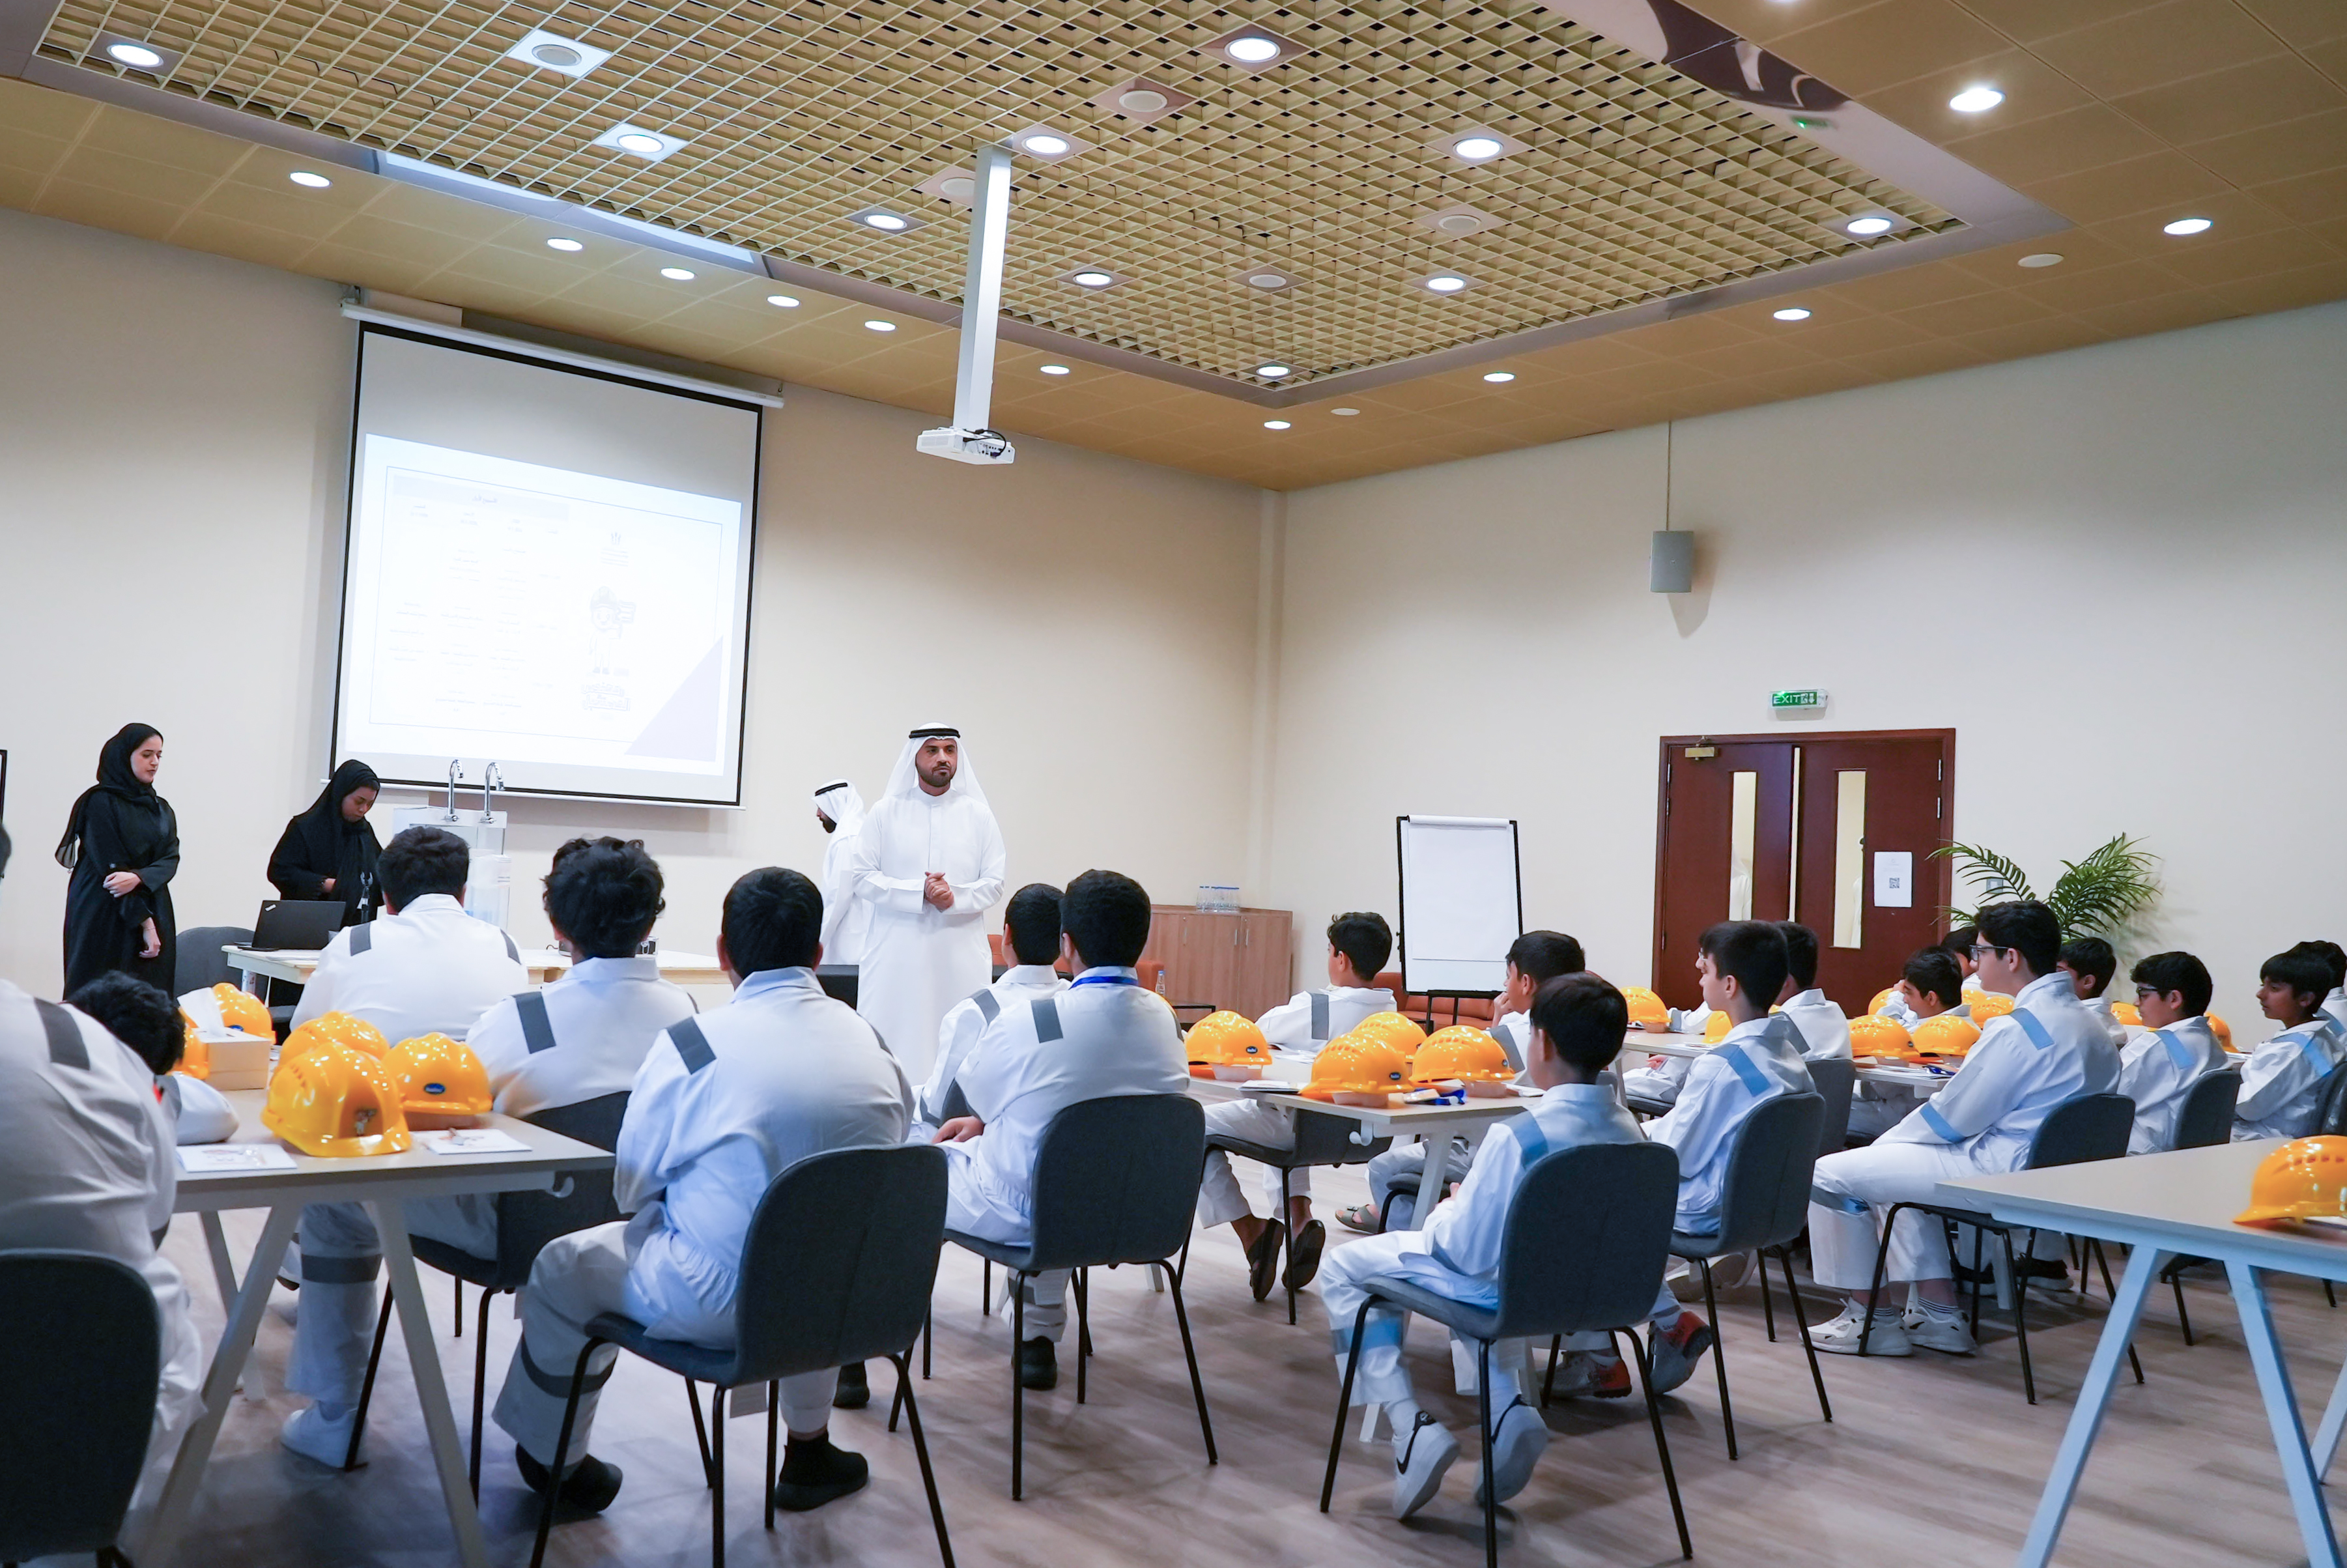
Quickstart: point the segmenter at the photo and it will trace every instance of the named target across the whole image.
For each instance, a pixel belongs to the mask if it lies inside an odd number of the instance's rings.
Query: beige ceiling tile
[[[102,111],[99,106],[87,99],[0,76],[0,125],[8,130],[76,140]]]
[[[56,171],[57,178],[122,192],[151,201],[182,207],[193,205],[210,182],[203,177],[142,159],[83,145],[76,148]]]
[[[2304,46],[2300,52],[2309,63],[2333,81],[2347,83],[2347,36],[2321,44]],[[2340,7],[2341,14],[2347,16],[2347,7]]]
[[[53,177],[46,183],[33,210],[44,215],[149,239],[162,239],[185,214],[181,205],[124,193],[120,190]]]
[[[251,185],[231,179],[219,182],[203,193],[200,210],[220,217],[316,239],[323,239],[357,216],[354,207],[345,202],[309,200],[310,195],[331,196],[332,191],[311,193],[282,181],[274,188]]]
[[[2254,186],[2320,171],[2347,168],[2347,107],[2196,145],[2186,149],[2190,156],[2237,185]]]
[[[2192,200],[2170,203],[2147,212],[2096,224],[2089,232],[2128,254],[2168,264],[2190,253],[2197,247],[2219,244],[2245,236],[2267,233],[2290,226],[2287,220],[2249,193],[2229,191]],[[2214,228],[2197,235],[2169,236],[2163,229],[2170,220],[2196,216],[2213,220]]]
[[[0,134],[0,168],[41,175],[52,173],[62,164],[77,144],[66,139],[25,133]]]
[[[1776,399],[1817,395],[1879,383],[1883,378],[1872,370],[1851,362],[1786,368],[1750,377],[1750,384]]]
[[[1943,339],[1870,352],[1853,356],[1853,362],[1889,380],[1934,374],[1988,363],[1988,356],[1978,350],[1953,340]]]
[[[2216,293],[2186,292],[2159,298],[2096,307],[2079,313],[2080,318],[2117,337],[2171,331],[2245,313]]]
[[[2259,185],[2250,193],[2261,204],[2295,222],[2313,222],[2347,213],[2347,167]]]
[[[1948,265],[1980,278],[1990,286],[2003,288],[2027,280],[2035,269],[2019,268],[2019,260],[2025,255],[2052,253],[2065,259],[2043,276],[2074,268],[2089,269],[2127,259],[2131,253],[2085,230],[2074,229],[1953,259]]]
[[[502,209],[390,180],[370,181],[364,190],[363,208],[373,218],[431,229],[451,235],[483,241],[499,238],[529,221]],[[549,225],[544,231],[549,234],[559,231]]]
[[[90,124],[81,138],[82,145],[216,178],[227,175],[251,155],[252,144],[238,138],[118,108],[108,108]]]
[[[2011,48],[2006,39],[1947,0],[1889,0],[1802,28],[1775,39],[1774,51],[1845,92],[1863,98],[1885,87],[1969,61],[2005,53]]]
[[[1586,374],[1650,362],[1656,356],[1624,334],[1590,338],[1533,352],[1524,358],[1568,375]]]
[[[2008,360],[2062,351],[2106,341],[2112,334],[2079,317],[2065,315],[1964,333],[1958,341],[1984,354],[1993,360]]]
[[[1719,376],[1734,379],[1816,364],[1819,356],[1808,346],[1806,323],[1799,324],[1780,342],[1753,342],[1685,354],[1684,363]]]
[[[541,250],[536,256],[487,244],[473,247],[448,265],[449,272],[470,279],[491,282],[510,288],[531,291],[538,298],[557,293],[592,274],[591,270],[559,253]]]
[[[1882,0],[1802,0],[1797,5],[1788,5],[1783,0],[1706,0],[1695,9],[1746,39],[1761,44],[1840,15],[1879,4]]]
[[[2279,56],[2216,71],[2112,100],[2112,106],[2176,144],[2189,144],[2267,127],[2347,106],[2347,92],[2294,56]]]
[[[2253,313],[2289,310],[2347,298],[2347,261],[2340,261],[2219,287],[2214,292],[2240,311]]]
[[[1932,335],[1894,315],[1871,314],[1843,319],[1817,318],[1802,325],[1799,342],[1803,348],[1820,356],[1840,359],[1882,348],[1927,341]]]
[[[2078,223],[2093,223],[2198,200],[2226,190],[2228,182],[2179,151],[2168,151],[2082,173],[2024,185],[2024,191]]]
[[[2143,11],[2147,0],[1960,0],[1966,9],[1979,19],[2024,44]]]
[[[169,243],[292,270],[296,260],[314,245],[313,240],[200,210],[186,213],[167,235]]]
[[[2074,82],[2028,53],[2011,49],[1973,60],[1955,61],[1863,96],[1865,106],[1938,144],[1998,128],[2023,126],[2091,104],[2092,97]],[[1949,99],[1973,85],[1990,85],[2005,93],[2005,102],[1984,113],[1963,113],[1950,108]]]
[[[412,261],[395,261],[377,253],[326,244],[307,247],[299,256],[299,270],[310,275],[447,304],[481,309],[497,309],[485,299],[458,297],[439,287],[430,268]]]
[[[1950,336],[1983,331],[2023,322],[2042,320],[2055,313],[2051,307],[2014,292],[1992,292],[1919,306],[1899,313],[1902,321],[1934,334]]]
[[[2016,272],[2015,292],[2057,312],[2069,313],[2094,306],[2157,296],[2186,287],[2184,280],[2170,269],[2143,261],[2126,261],[2096,268],[2067,264],[2037,272]]]
[[[2033,44],[2033,52],[2105,100],[2279,54],[2283,46],[2274,36],[2229,0],[2171,0]]]
[[[47,178],[46,174],[0,164],[0,204],[20,210],[30,210],[34,205],[36,198]]]
[[[346,218],[325,237],[336,243],[425,265],[447,266],[474,248],[477,242],[469,237],[454,237],[423,228],[390,221],[366,212]]]
[[[1825,300],[1870,311],[1896,311],[1974,294],[1989,286],[1981,279],[1959,268],[1942,264],[1928,264],[1840,282],[1821,292]]]
[[[2253,15],[2295,46],[2303,46],[2347,38],[2347,8],[2334,0],[2238,0]]]
[[[1691,386],[1715,384],[1717,378],[1680,362],[1659,360],[1652,364],[1581,377],[1574,384],[1583,393],[1602,399],[1612,395],[1631,398],[1654,397]]]
[[[2347,213],[2340,217],[2300,226],[2299,232],[2323,241],[2339,254],[2347,255]]]
[[[1771,306],[1743,306],[1698,313],[1635,330],[1627,335],[1636,345],[1656,354],[1681,354],[1753,342],[1767,330],[1779,326],[1767,316]]]
[[[554,297],[598,309],[609,310],[637,321],[651,321],[666,315],[680,304],[675,284],[654,277],[631,276],[610,272],[596,272],[569,285]]]
[[[2180,276],[2190,286],[2204,289],[2280,272],[2347,259],[2346,255],[2313,233],[2296,228],[2280,228],[2268,233],[2180,249],[2177,255],[2164,259],[2164,267]]]
[[[1948,150],[1974,167],[2011,184],[2026,184],[2162,151],[2162,141],[2106,106],[2082,106],[2045,118],[1989,130],[1946,142]]]

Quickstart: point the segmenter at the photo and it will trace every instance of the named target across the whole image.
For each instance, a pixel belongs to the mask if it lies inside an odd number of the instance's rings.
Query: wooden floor
[[[1407,1525],[1389,1517],[1388,1447],[1348,1440],[1331,1515],[1315,1512],[1337,1384],[1317,1296],[1307,1296],[1291,1328],[1279,1301],[1251,1301],[1236,1248],[1225,1230],[1202,1236],[1190,1269],[1190,1300],[1222,1460],[1206,1468],[1167,1296],[1152,1294],[1142,1271],[1096,1272],[1091,1402],[1078,1408],[1065,1358],[1060,1389],[1029,1399],[1027,1501],[1008,1499],[1008,1323],[980,1315],[978,1261],[949,1248],[938,1285],[936,1377],[918,1388],[958,1561],[966,1564],[1479,1564],[1481,1552],[1471,1457],[1455,1467],[1439,1501]],[[1836,1419],[1822,1424],[1797,1342],[1764,1340],[1757,1292],[1747,1286],[1721,1305],[1744,1458],[1726,1459],[1710,1366],[1666,1403],[1667,1426],[1702,1564],[2004,1565],[2017,1549],[2098,1332],[2102,1305],[2063,1297],[2032,1312],[2041,1405],[2024,1403],[2013,1342],[2001,1327],[1976,1359],[1825,1360]],[[2189,1288],[2198,1346],[2185,1348],[2166,1296],[2156,1297],[2139,1340],[2149,1383],[2122,1382],[2056,1560],[2067,1568],[2162,1568],[2304,1562],[2229,1300],[2214,1276]],[[268,1398],[235,1403],[212,1464],[183,1563],[254,1567],[448,1563],[454,1555],[397,1334],[392,1337],[363,1471],[333,1473],[278,1448],[277,1426],[299,1402],[281,1393],[294,1296],[281,1291],[255,1353]],[[1547,1414],[1555,1437],[1531,1486],[1502,1516],[1502,1553],[1511,1564],[1664,1564],[1679,1559],[1642,1403],[1559,1402]],[[548,1561],[561,1564],[697,1565],[708,1558],[709,1511],[681,1384],[625,1356],[605,1396],[594,1450],[626,1471],[624,1491],[602,1518],[558,1526]],[[876,1362],[873,1408],[836,1417],[834,1438],[873,1460],[866,1491],[764,1532],[759,1505],[764,1418],[740,1418],[730,1428],[728,1553],[733,1564],[934,1564],[938,1560],[909,1438],[884,1430],[890,1373]],[[2318,1411],[2337,1370],[2347,1324],[2310,1281],[2277,1280],[2273,1294],[2303,1403]],[[490,1426],[482,1507],[494,1562],[526,1563],[534,1518],[504,1437]],[[1461,1434],[1471,1430],[1473,1401],[1452,1397],[1444,1341],[1420,1323],[1409,1345],[1421,1398]],[[461,1429],[468,1414],[473,1339],[448,1339],[448,1281],[425,1271]],[[208,1337],[220,1320],[192,1217],[181,1218],[169,1246],[193,1281]],[[500,1379],[518,1326],[502,1306],[492,1321],[491,1383]],[[1362,1195],[1357,1176],[1322,1176],[1322,1211]],[[241,1256],[258,1218],[229,1215]]]

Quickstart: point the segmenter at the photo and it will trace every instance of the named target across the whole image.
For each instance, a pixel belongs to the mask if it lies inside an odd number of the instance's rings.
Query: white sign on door
[[[1912,886],[1912,852],[1879,852],[1874,856],[1873,902],[1876,907],[1906,908],[1913,907]]]

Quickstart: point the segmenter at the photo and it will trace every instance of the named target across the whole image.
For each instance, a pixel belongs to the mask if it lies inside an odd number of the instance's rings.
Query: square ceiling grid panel
[[[962,293],[968,227],[961,184],[974,146],[1042,129],[1069,144],[1060,157],[1020,158],[1003,307],[1010,317],[1246,387],[1296,386],[1958,229],[1951,213],[1870,175],[1788,126],[1533,4],[1407,5],[1391,0],[1289,9],[946,0],[628,1],[610,10],[292,0],[65,0],[41,45],[43,54],[475,175],[949,302]],[[1283,53],[1257,68],[1218,46],[1243,30],[1270,35]],[[128,36],[164,53],[147,72],[108,56],[107,44]],[[1457,138],[1485,132],[1505,150],[1478,164],[1453,155]],[[1878,213],[1894,221],[1879,238],[1855,239],[1841,225]],[[527,47],[549,36],[580,46],[534,64]],[[907,220],[891,233],[866,225],[873,212]]]

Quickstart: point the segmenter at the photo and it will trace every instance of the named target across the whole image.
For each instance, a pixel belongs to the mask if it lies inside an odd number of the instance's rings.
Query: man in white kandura
[[[825,962],[832,964],[860,964],[865,954],[871,907],[854,897],[853,856],[866,815],[866,804],[850,781],[842,778],[819,787],[813,795],[816,818],[828,838],[818,880],[825,907],[822,938]]]
[[[857,1011],[879,1032],[911,1080],[928,1077],[942,1020],[950,1007],[989,984],[991,965],[983,917],[1002,894],[1006,860],[1001,835],[954,728],[928,725],[911,731],[882,798],[866,817],[851,862],[856,899],[871,910],[866,948],[860,961]]]

